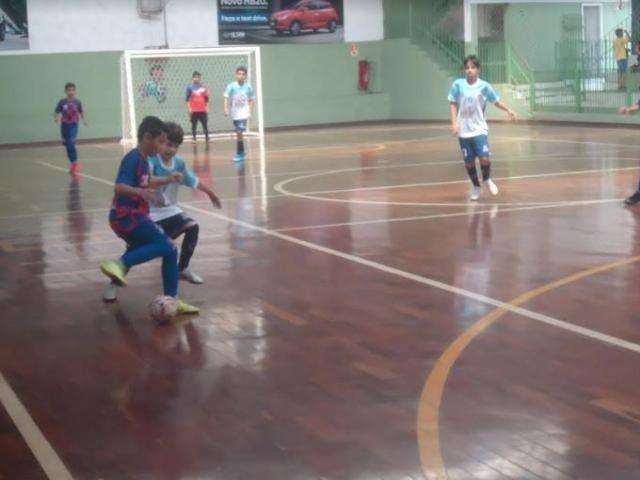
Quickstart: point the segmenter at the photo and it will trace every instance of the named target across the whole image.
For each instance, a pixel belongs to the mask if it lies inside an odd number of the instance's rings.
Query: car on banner
[[[337,11],[329,1],[323,0],[302,0],[292,6],[274,13],[271,17],[269,24],[272,29],[278,34],[282,34],[288,32],[292,35],[297,36],[304,30],[312,30],[315,32],[321,29],[326,29],[332,33],[336,31],[339,19]]]

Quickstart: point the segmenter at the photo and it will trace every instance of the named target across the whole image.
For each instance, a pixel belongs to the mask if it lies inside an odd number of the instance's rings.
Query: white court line
[[[358,226],[385,223],[425,220],[479,215],[532,210],[556,208],[620,202],[625,199],[622,198],[618,199],[588,200],[584,201],[560,202],[555,204],[545,205],[536,205],[520,207],[506,208],[500,208],[496,205],[493,209],[484,210],[459,212],[453,213],[406,217],[396,217],[390,218],[349,222],[292,227],[280,228],[273,230],[279,232],[288,232],[309,230],[349,226]],[[482,203],[477,206],[484,206]]]
[[[110,209],[106,208],[100,208],[98,209],[74,210],[35,213],[29,214],[21,214],[4,216],[0,216],[0,221],[5,220],[10,220],[22,218],[38,217],[57,216],[62,216],[84,214],[86,213],[109,212]],[[35,162],[44,165],[47,163],[41,162]]]
[[[411,273],[380,263],[307,241],[246,222],[215,212],[188,205],[180,204],[181,207],[261,233],[265,235],[333,256],[389,274],[483,303],[491,306],[498,307],[531,319],[616,347],[640,354],[640,345],[615,337],[523,308],[506,303],[499,300],[423,276]],[[87,176],[102,184],[113,186],[112,182],[97,177]],[[67,171],[60,167],[42,162],[42,165],[58,170]]]
[[[95,274],[97,278],[101,278],[106,282],[109,280],[104,275],[99,268],[93,268],[89,269],[84,269],[68,271],[54,272],[47,272],[34,275],[43,278],[59,277],[74,276],[88,274]],[[148,262],[141,266],[135,266],[127,276],[128,279],[145,276],[142,273],[157,272],[156,264],[158,261],[154,262]],[[233,260],[234,256],[223,256],[221,257],[198,257],[196,261],[203,263],[223,263]]]
[[[305,192],[301,193],[292,192],[284,188],[286,184],[323,176],[344,173],[343,170],[334,170],[329,172],[296,177],[282,181],[274,185],[273,189],[281,194],[303,199],[342,203],[350,203],[376,205],[421,206],[440,206],[445,207],[468,206],[468,202],[402,202],[367,200],[350,198],[334,198],[320,197],[316,195],[395,189],[451,185],[458,184],[467,184],[469,180],[440,181],[436,182],[426,182],[368,187],[360,187],[356,188]],[[525,175],[506,177],[493,177],[494,180],[505,181],[565,176],[638,170],[640,167],[620,167],[618,168],[582,170],[574,171]],[[484,205],[514,206],[555,205],[566,201],[561,200],[548,202],[491,202]]]
[[[13,243],[16,252],[27,251],[39,248],[46,252],[49,249],[61,248],[79,246],[103,245],[116,243],[124,245],[126,243],[120,238],[115,236],[115,233],[111,232],[110,239],[75,241],[69,241],[53,243],[43,242],[39,244],[17,245]],[[226,234],[217,234],[207,235],[198,235],[198,240],[206,240],[220,238]]]
[[[54,480],[73,480],[72,475],[62,461],[12,389],[0,371],[0,401],[42,468],[49,479]]]
[[[575,140],[553,139],[547,139],[536,137],[518,137],[498,136],[493,138],[507,139],[511,139],[515,140],[522,141],[549,143],[559,143],[578,144],[583,145],[604,146],[608,146],[628,148],[632,148],[640,151],[640,145],[601,142],[581,141]]]

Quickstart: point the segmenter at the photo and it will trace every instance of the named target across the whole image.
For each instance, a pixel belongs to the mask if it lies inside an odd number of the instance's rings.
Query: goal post
[[[186,140],[191,138],[191,126],[186,99],[186,89],[191,82],[193,71],[202,73],[202,82],[209,90],[209,102],[208,129],[211,137],[226,136],[234,133],[232,120],[224,116],[223,107],[223,95],[227,85],[235,80],[235,71],[238,66],[247,67],[247,81],[253,87],[255,98],[252,116],[249,120],[246,135],[263,137],[264,133],[260,47],[218,47],[210,48],[124,51],[121,61],[122,122],[122,141],[126,143],[135,142],[137,126],[144,117],[150,115],[157,116],[163,120],[176,122],[184,128]],[[201,125],[198,123],[198,137],[204,137]]]

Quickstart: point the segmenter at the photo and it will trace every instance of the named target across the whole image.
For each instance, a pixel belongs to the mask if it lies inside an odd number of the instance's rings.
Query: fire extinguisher
[[[371,74],[371,63],[366,60],[360,60],[359,63],[359,76],[358,74],[359,82],[359,89],[364,92],[368,92]]]

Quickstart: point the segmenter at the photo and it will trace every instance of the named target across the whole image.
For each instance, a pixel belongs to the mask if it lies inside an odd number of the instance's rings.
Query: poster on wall
[[[220,45],[287,43],[323,43],[342,42],[344,38],[343,23],[343,0],[218,0],[218,15],[219,41]]]
[[[27,0],[0,0],[0,52],[12,50],[24,50],[29,48],[29,44],[27,18]]]

